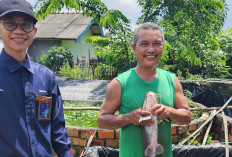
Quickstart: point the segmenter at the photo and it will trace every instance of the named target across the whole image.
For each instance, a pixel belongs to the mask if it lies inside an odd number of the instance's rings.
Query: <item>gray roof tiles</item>
[[[84,16],[83,15],[82,13],[58,13],[56,14],[49,14],[43,21],[39,21],[36,25],[38,29],[36,36],[36,39],[74,39],[74,40],[78,38],[88,26],[91,22],[92,18]],[[90,30],[92,31],[93,35],[101,35],[100,29],[99,25],[97,28],[94,24]]]

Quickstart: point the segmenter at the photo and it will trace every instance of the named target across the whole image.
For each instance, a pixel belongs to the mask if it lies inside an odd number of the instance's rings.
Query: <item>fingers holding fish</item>
[[[151,111],[154,116],[157,115],[157,119],[160,120],[164,119],[169,117],[170,110],[171,108],[162,104],[159,104],[155,105],[155,106],[151,108]]]
[[[130,120],[132,124],[137,125],[141,125],[141,123],[139,121],[141,116],[148,116],[152,114],[148,111],[146,111],[139,109],[135,109],[137,110],[133,110],[130,115]],[[146,123],[148,123],[147,121]]]
[[[139,122],[139,125],[148,126],[152,126],[155,122],[155,120],[151,118],[152,119],[144,120]]]

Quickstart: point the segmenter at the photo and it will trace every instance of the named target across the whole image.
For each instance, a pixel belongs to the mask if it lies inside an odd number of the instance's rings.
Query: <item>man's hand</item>
[[[130,122],[135,125],[140,125],[149,126],[153,125],[155,121],[151,118],[151,119],[141,121],[140,123],[139,121],[141,116],[147,116],[151,115],[151,112],[142,110],[141,109],[137,109],[133,111],[128,114],[124,115],[126,116],[127,115],[129,119],[130,117]]]
[[[157,118],[158,120],[162,120],[169,117],[170,111],[170,107],[166,106],[162,104],[159,104],[155,105],[155,106],[151,108],[151,112],[154,116],[157,115]]]

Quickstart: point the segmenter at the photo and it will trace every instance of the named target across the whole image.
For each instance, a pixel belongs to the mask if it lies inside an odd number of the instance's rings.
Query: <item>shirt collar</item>
[[[27,58],[25,63],[23,64],[25,65],[21,65],[19,62],[9,55],[7,53],[4,49],[3,47],[0,57],[0,59],[3,63],[9,70],[10,72],[14,72],[19,69],[19,68],[23,66],[29,71],[33,74],[34,74],[34,68],[33,70],[32,66],[28,53],[26,57]]]

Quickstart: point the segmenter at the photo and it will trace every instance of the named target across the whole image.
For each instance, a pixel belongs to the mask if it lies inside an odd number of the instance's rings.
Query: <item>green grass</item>
[[[76,126],[83,127],[92,127],[97,128],[97,119],[99,112],[99,110],[64,110],[64,114],[66,123],[66,125]],[[85,104],[73,103],[65,102],[64,103],[64,107],[88,107],[91,105]]]

